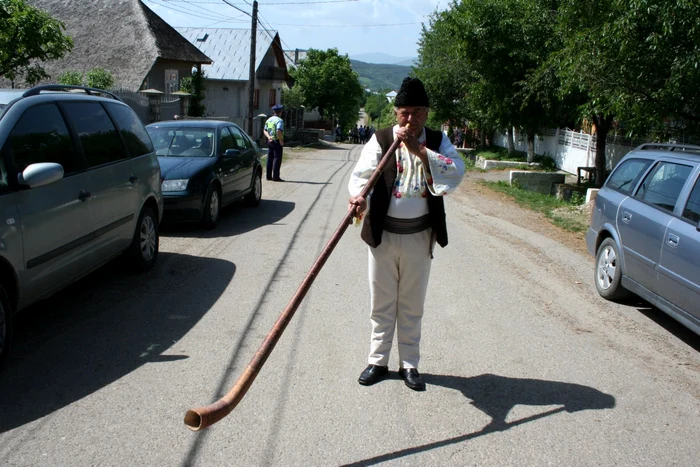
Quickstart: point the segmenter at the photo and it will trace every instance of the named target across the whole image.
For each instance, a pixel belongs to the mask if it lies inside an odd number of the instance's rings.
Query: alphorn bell
[[[199,431],[219,421],[225,417],[235,408],[245,395],[280,338],[316,277],[349,225],[356,216],[357,206],[351,206],[340,224],[303,280],[295,293],[266,337],[248,365],[229,392],[216,402],[205,406],[188,410],[184,418],[185,425],[192,431]],[[360,194],[365,200],[381,175],[392,155],[401,143],[401,139],[396,139],[381,159],[378,165]]]

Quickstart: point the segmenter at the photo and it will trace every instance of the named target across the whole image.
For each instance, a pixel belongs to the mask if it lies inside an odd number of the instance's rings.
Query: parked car
[[[160,170],[150,138],[134,111],[114,95],[99,90],[73,86],[50,85],[24,90],[0,90],[0,285],[0,361],[6,357],[10,348],[13,315],[35,302],[46,298],[124,252],[139,270],[149,270],[155,265],[159,246],[158,228],[163,210]]]
[[[586,240],[589,253],[596,257],[595,284],[600,296],[610,300],[619,300],[632,293],[638,295],[674,318],[696,333],[700,335],[700,146],[668,144],[644,144],[627,154],[614,169],[597,195]]]
[[[154,143],[163,178],[162,188],[165,208],[164,221],[169,222],[199,222],[206,228],[214,228],[219,220],[221,207],[243,198],[248,206],[259,206],[262,194],[262,171],[257,144],[236,124],[223,121],[175,120],[150,124],[146,128]]]

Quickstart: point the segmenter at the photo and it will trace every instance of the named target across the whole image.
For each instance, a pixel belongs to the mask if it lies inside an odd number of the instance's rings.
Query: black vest
[[[387,214],[393,188],[397,175],[397,167],[395,162],[389,162],[383,172],[383,177],[379,177],[371,195],[369,215],[365,217],[362,228],[361,237],[370,247],[377,247],[381,242],[385,218]],[[427,198],[431,227],[439,245],[444,248],[448,242],[445,218],[444,201],[442,196],[434,196],[428,191]],[[375,135],[382,150],[382,154],[385,154],[393,142],[393,128],[389,127],[377,131]],[[443,134],[439,131],[425,128],[426,136],[426,147],[438,153],[442,140]],[[391,156],[396,158],[395,153]]]

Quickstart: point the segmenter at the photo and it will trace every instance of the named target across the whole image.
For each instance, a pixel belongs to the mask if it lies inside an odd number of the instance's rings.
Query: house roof
[[[134,90],[138,89],[158,58],[183,62],[209,64],[212,60],[191,44],[140,0],[27,0],[30,4],[48,12],[65,24],[67,34],[73,38],[74,49],[62,59],[43,63],[44,67],[54,80],[64,71],[77,71],[83,73],[97,66],[104,68],[114,76],[117,85]]]
[[[288,63],[288,66],[292,66],[296,67],[302,59],[306,59],[308,54],[308,50],[295,49],[293,50],[284,50],[285,56]]]
[[[251,34],[250,29],[212,28],[177,28],[178,32],[205,54],[212,58],[213,64],[202,67],[208,79],[222,80],[249,81]],[[275,31],[274,36],[263,30],[257,30],[256,36],[255,59],[255,70],[259,68],[270,47],[275,49],[278,63],[286,63],[280,44],[279,36]]]

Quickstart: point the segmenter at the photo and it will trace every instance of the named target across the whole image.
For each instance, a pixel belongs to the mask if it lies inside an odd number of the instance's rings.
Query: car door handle
[[[79,193],[78,199],[83,202],[90,198],[92,196],[91,193],[85,190],[81,190]]]
[[[627,223],[631,222],[632,216],[629,212],[623,212],[622,219],[623,222]]]
[[[674,247],[674,248],[678,246],[679,242],[679,238],[677,235],[673,234],[669,234],[668,237],[667,242],[669,246]]]
[[[134,183],[138,180],[138,176],[134,175],[131,175],[129,178],[129,182],[133,184]]]

